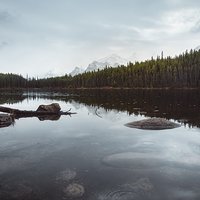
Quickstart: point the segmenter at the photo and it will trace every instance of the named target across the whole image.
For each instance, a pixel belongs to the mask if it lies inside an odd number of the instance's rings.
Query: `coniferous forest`
[[[126,66],[121,65],[116,68],[108,67],[104,69],[93,72],[89,72],[77,75],[73,77],[67,75],[59,77],[47,78],[40,79],[30,78],[25,79],[21,75],[11,74],[0,74],[0,87],[3,88],[71,88],[116,88],[200,88],[200,50],[198,51],[190,50],[190,52],[186,51],[186,52],[178,56],[173,57],[173,58],[169,56],[165,58],[158,56],[156,59],[152,58],[148,60],[141,62],[137,62],[133,63],[129,62]]]
[[[0,73],[0,88],[22,88],[27,87],[27,80],[20,75],[18,75],[10,73],[6,74]]]

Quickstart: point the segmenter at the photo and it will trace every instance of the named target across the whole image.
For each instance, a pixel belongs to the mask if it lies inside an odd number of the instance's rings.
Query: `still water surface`
[[[65,92],[33,92],[1,93],[0,98],[1,105],[22,109],[35,110],[41,104],[59,103],[63,111],[71,108],[77,115],[67,116],[62,116],[57,120],[45,120],[41,121],[37,118],[23,118],[16,120],[13,126],[0,129],[0,200],[60,200],[64,199],[81,200],[176,200],[193,200],[200,199],[200,128],[200,104],[199,91],[178,91],[174,92],[166,91],[97,91]],[[132,129],[123,125],[129,122],[150,117],[164,117],[181,124],[180,128],[159,131]]]

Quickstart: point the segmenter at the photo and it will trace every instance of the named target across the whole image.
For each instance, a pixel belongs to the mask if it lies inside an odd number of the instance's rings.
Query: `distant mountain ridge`
[[[84,72],[84,69],[79,67],[75,67],[73,71],[69,73],[71,74],[68,75],[74,76],[80,74]]]
[[[88,65],[88,66],[84,71],[82,68],[76,67],[75,68],[70,74],[72,76],[76,76],[74,75],[80,74],[84,72],[88,72],[100,70],[104,69],[106,67],[116,67],[120,65],[124,65],[128,63],[128,60],[125,59],[115,54],[111,54],[113,55],[103,58],[99,59],[95,61],[94,61]]]

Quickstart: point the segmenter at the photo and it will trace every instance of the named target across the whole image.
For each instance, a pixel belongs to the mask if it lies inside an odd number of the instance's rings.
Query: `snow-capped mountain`
[[[85,71],[87,72],[91,71],[95,71],[99,69],[103,69],[107,66],[108,67],[117,67],[118,65],[127,64],[128,61],[125,59],[115,54],[112,55],[101,59],[100,59],[89,64]]]
[[[88,65],[88,67],[84,70],[83,68],[75,67],[73,71],[70,73],[69,74],[69,75],[74,76],[78,74],[80,74],[84,72],[97,71],[99,69],[103,69],[107,66],[108,67],[116,67],[120,65],[126,65],[128,62],[129,61],[115,54],[111,54],[113,55],[97,60],[98,61],[94,61]]]
[[[74,76],[80,74],[84,72],[84,69],[79,67],[75,67],[74,70],[68,75]]]

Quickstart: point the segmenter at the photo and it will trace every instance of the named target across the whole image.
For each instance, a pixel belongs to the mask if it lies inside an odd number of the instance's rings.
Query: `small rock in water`
[[[61,109],[59,104],[57,103],[53,103],[49,105],[40,105],[37,109],[36,111],[42,111],[43,112],[44,111],[49,112],[53,112],[58,113]]]
[[[125,124],[125,126],[132,128],[144,129],[153,130],[171,129],[175,128],[180,127],[180,125],[176,123],[170,121],[163,118],[149,118],[151,119],[146,119],[138,121],[136,121]]]
[[[11,125],[13,122],[13,120],[11,116],[6,114],[0,114],[0,129],[2,127],[6,127]]]
[[[84,195],[85,191],[84,187],[82,185],[75,183],[71,184],[70,184],[63,190],[65,194],[69,197],[75,197],[73,198],[82,197]]]

